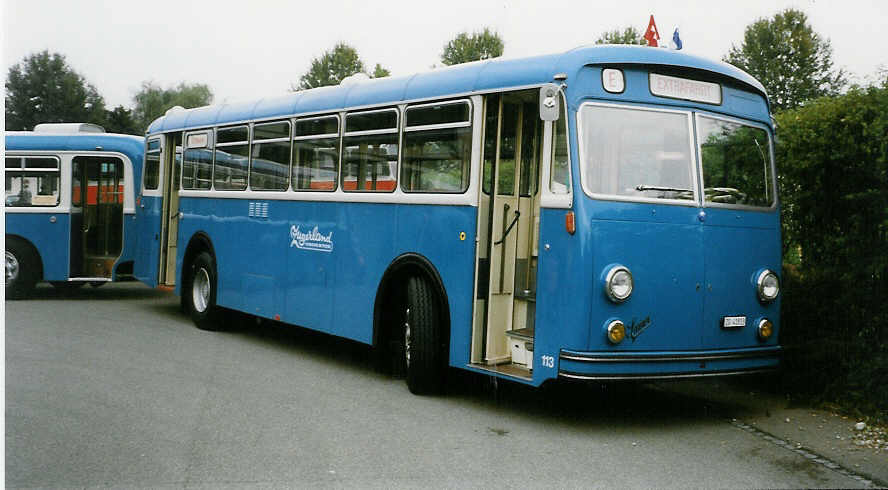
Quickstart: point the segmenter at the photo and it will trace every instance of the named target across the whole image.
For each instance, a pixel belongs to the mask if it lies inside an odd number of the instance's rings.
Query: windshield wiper
[[[640,191],[644,191],[651,190],[669,192],[693,192],[689,189],[680,188],[666,187],[659,186],[641,185],[637,185],[634,190]]]

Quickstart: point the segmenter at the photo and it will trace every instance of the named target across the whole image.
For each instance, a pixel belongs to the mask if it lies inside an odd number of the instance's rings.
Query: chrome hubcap
[[[210,281],[206,269],[202,268],[196,272],[192,285],[192,296],[194,308],[197,312],[202,313],[207,310],[210,298]]]
[[[5,284],[8,285],[12,282],[18,277],[19,273],[19,263],[16,257],[10,252],[6,250],[5,254],[6,264],[6,276]]]
[[[405,336],[404,340],[405,350],[405,358],[406,364],[409,368],[410,363],[411,353],[411,338],[410,321],[409,323],[410,315],[410,310],[411,309],[407,308],[405,314],[405,319],[404,328]]]

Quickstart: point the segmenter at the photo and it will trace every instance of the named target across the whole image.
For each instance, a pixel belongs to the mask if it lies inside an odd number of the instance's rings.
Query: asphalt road
[[[559,384],[536,390],[463,372],[452,373],[448,394],[436,398],[410,395],[403,381],[375,372],[369,347],[294,327],[235,319],[238,328],[223,333],[198,331],[178,309],[178,298],[131,282],[79,290],[66,296],[45,285],[39,287],[33,300],[5,302],[6,374],[6,486],[11,487],[169,487],[176,488],[309,487],[540,488],[591,487],[607,488],[644,487],[747,488],[860,487],[866,484],[730,423],[731,407],[656,385],[607,386]]]

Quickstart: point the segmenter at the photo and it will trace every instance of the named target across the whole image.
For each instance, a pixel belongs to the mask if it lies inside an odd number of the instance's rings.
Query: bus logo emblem
[[[294,247],[305,250],[328,252],[332,252],[333,248],[332,231],[325,235],[319,232],[317,225],[310,232],[303,232],[299,226],[295,225],[291,225],[290,230],[290,247]]]

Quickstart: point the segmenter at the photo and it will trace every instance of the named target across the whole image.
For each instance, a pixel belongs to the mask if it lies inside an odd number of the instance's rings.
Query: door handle
[[[512,221],[504,231],[502,238],[498,241],[493,244],[498,245],[503,243],[514,226],[517,222],[520,216],[520,211],[515,209],[514,216]],[[509,205],[507,203],[504,207],[504,215],[503,224],[505,224],[505,219],[509,209]]]

